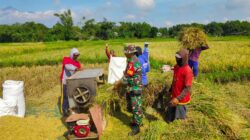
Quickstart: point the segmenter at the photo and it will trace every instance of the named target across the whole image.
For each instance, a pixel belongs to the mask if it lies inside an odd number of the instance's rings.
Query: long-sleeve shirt
[[[136,56],[132,56],[134,57],[127,59],[128,64],[127,65],[124,76],[122,78],[122,82],[125,84],[127,84],[127,88],[129,92],[136,92],[141,93],[142,89],[141,74],[141,65],[137,57]],[[129,76],[128,74],[132,71],[133,71],[133,74]]]
[[[63,76],[62,81],[65,86],[66,83],[66,79],[71,76],[76,72],[77,67],[71,64],[66,64],[64,68]]]
[[[205,50],[209,48],[208,46],[203,46],[196,48],[192,51],[191,52],[189,56],[189,59],[193,61],[198,61],[201,51]]]
[[[142,83],[143,85],[147,85],[148,84],[147,77],[147,71],[148,73],[150,69],[149,60],[149,51],[148,47],[144,47],[144,52],[143,50],[142,56],[141,54],[138,58],[141,64],[142,68]]]

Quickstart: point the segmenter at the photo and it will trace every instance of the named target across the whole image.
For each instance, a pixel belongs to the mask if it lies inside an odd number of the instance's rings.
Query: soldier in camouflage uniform
[[[142,81],[141,72],[142,70],[141,65],[138,59],[134,54],[136,52],[136,48],[134,46],[130,45],[124,48],[124,54],[126,55],[127,59],[127,66],[122,79],[123,83],[127,84],[127,89],[129,93],[130,99],[131,97],[132,109],[133,116],[132,131],[128,134],[131,136],[138,134],[140,131],[140,126],[142,123],[142,121],[143,111],[141,106],[142,104],[141,96],[142,92]]]

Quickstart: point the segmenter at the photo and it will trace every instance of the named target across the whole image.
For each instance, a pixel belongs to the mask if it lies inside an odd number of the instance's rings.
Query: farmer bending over
[[[60,78],[63,86],[63,95],[61,97],[61,103],[62,103],[61,107],[61,111],[65,117],[66,116],[68,115],[69,104],[68,101],[67,87],[66,83],[66,79],[75,73],[76,71],[83,70],[81,67],[80,63],[77,60],[80,54],[78,50],[75,48],[74,48],[71,50],[70,57],[64,57],[62,63],[62,70]]]
[[[186,117],[187,109],[186,104],[188,104],[190,100],[191,88],[192,84],[192,80],[193,76],[191,68],[188,65],[188,52],[187,50],[182,48],[182,49],[175,54],[177,64],[175,65],[173,70],[174,72],[172,84],[170,90],[170,94],[171,100],[168,106],[166,117],[166,121],[169,122],[171,122],[175,120],[176,119],[185,119]]]

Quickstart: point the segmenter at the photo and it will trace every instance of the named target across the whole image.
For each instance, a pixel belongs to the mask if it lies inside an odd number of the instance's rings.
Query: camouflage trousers
[[[133,123],[136,123],[137,125],[141,125],[142,123],[143,112],[142,107],[142,102],[141,95],[132,95],[130,96],[131,98],[132,109],[133,117]]]

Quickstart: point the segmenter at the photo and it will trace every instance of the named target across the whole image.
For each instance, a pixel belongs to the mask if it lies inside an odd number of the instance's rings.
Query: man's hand
[[[109,48],[109,46],[110,45],[106,44],[106,48]]]
[[[176,98],[173,98],[170,102],[171,106],[177,106],[179,102],[180,101]]]

